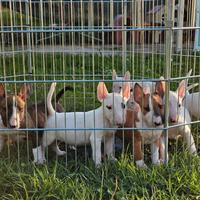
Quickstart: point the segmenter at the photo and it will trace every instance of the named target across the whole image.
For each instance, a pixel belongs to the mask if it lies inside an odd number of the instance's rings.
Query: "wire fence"
[[[117,155],[126,152],[127,144],[134,146],[129,151],[135,161],[145,160],[149,161],[150,154],[146,149],[146,144],[151,144],[152,151],[151,156],[160,151],[159,159],[166,163],[168,162],[167,155],[169,151],[169,158],[186,150],[190,152],[189,156],[197,154],[199,147],[199,118],[200,114],[199,99],[199,85],[188,91],[187,87],[196,83],[200,83],[199,77],[200,71],[198,51],[194,51],[194,47],[198,40],[198,34],[199,24],[196,24],[198,7],[197,1],[146,0],[121,0],[105,1],[101,0],[75,1],[64,0],[54,1],[40,1],[32,0],[22,1],[2,0],[0,4],[0,89],[1,135],[0,139],[2,156],[11,160],[16,160],[16,155],[18,161],[39,159],[41,161],[39,148],[43,141],[48,141],[54,131],[56,135],[53,140],[57,142],[53,148],[57,153],[56,157],[65,162],[73,161],[77,162],[82,161],[86,162],[93,157],[96,163],[105,157],[99,158],[99,135],[103,134],[104,154]],[[130,120],[128,116],[116,128],[116,120],[120,108],[115,108],[109,118],[114,122],[108,126],[105,118],[102,126],[98,126],[99,121],[98,108],[101,104],[97,98],[97,86],[100,81],[104,81],[110,93],[114,88],[114,84],[120,88],[126,87],[126,83],[130,83],[131,89],[132,106],[136,105],[136,116],[133,123],[126,126],[125,120]],[[58,103],[53,95],[54,106],[58,105],[58,112],[68,112],[58,115],[50,115],[47,106],[47,96],[52,82],[57,82],[56,95],[63,88],[67,86],[69,91],[64,91]],[[106,99],[103,105],[104,118],[110,112],[109,108],[115,105],[115,96],[108,106]],[[53,159],[51,150],[47,147],[46,158],[49,163]],[[184,142],[167,142],[180,135],[184,137]],[[160,94],[160,84],[157,88],[157,83],[164,83],[164,94]],[[138,90],[141,86],[145,90],[149,88],[154,88],[147,94]],[[10,98],[12,93],[19,96],[24,102]],[[142,154],[137,151],[141,148],[143,152],[142,158],[135,158]],[[125,77],[126,71],[130,71],[130,79]],[[159,95],[160,101],[155,100],[155,95]],[[155,121],[159,116],[163,119],[159,122]],[[14,107],[16,107],[15,114],[13,114]],[[94,113],[89,116],[88,111]],[[128,136],[127,130],[132,133]],[[94,135],[93,142],[90,136]],[[24,111],[20,115],[20,109]],[[138,98],[141,93],[142,99]],[[191,69],[191,73],[186,75]],[[126,110],[122,113],[126,115]],[[50,121],[53,116],[54,121]],[[112,134],[117,131],[117,135]]]

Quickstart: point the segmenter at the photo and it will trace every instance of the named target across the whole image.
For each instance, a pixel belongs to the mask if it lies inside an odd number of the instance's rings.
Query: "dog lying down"
[[[100,82],[97,88],[97,95],[98,99],[102,104],[99,108],[85,112],[67,112],[59,113],[54,110],[51,103],[52,96],[56,86],[56,82],[52,84],[49,92],[47,98],[47,104],[49,115],[48,119],[46,123],[45,128],[51,129],[51,128],[56,130],[45,131],[43,137],[42,142],[42,146],[38,148],[38,154],[37,163],[40,164],[45,161],[45,148],[57,139],[71,145],[78,145],[91,144],[92,150],[93,159],[96,165],[101,164],[101,146],[102,138],[105,137],[105,154],[110,158],[114,158],[113,149],[113,134],[116,130],[105,130],[102,128],[117,128],[122,126],[125,121],[126,111],[126,103],[130,96],[130,87],[129,83],[126,83],[123,91],[123,95],[115,93],[108,93],[107,89],[104,83]],[[66,129],[71,129],[69,130],[57,130],[54,128]],[[80,129],[78,130],[72,130],[74,129]]]
[[[45,101],[39,102],[41,103],[31,105],[27,109],[27,99],[29,95],[30,91],[30,85],[26,84],[22,85],[17,95],[7,94],[6,90],[3,84],[0,84],[0,113],[1,117],[0,126],[2,128],[8,128],[8,131],[0,131],[0,150],[2,150],[5,142],[6,140],[7,142],[8,134],[10,139],[14,142],[19,134],[25,138],[27,136],[26,132],[17,130],[17,129],[22,128],[43,128],[46,120],[46,114]],[[69,90],[73,90],[73,87],[67,86],[59,91],[56,97],[56,112],[62,112],[65,110],[59,102],[60,99],[63,95],[65,91]],[[43,131],[38,131],[38,142],[37,140],[37,136],[35,131],[29,131],[29,138],[31,138],[34,147],[38,146],[37,141],[40,145],[41,136],[42,138]],[[62,153],[57,146],[55,149],[58,154]],[[33,151],[34,154],[38,152]]]

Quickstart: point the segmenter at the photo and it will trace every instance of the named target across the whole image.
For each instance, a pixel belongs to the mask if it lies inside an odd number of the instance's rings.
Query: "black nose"
[[[115,124],[120,128],[121,126],[122,128],[122,124],[120,123]]]
[[[170,119],[171,123],[176,123],[176,120],[171,119],[171,121]]]
[[[14,125],[10,126],[10,128],[14,129],[15,128],[18,126],[12,126]]]
[[[154,122],[155,126],[159,126],[163,123],[160,123]]]

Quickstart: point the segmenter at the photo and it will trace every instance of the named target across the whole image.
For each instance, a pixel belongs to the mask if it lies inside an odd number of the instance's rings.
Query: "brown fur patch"
[[[163,101],[162,97],[157,94],[154,93],[152,96],[152,103],[155,115],[160,116],[161,116],[162,120],[163,124],[164,123],[165,117],[165,112],[164,108]]]
[[[135,130],[136,131],[129,130],[125,130],[124,133],[124,138],[131,142],[132,142],[133,146],[132,148],[133,148],[134,157],[136,161],[142,159],[141,142],[142,141],[140,132]],[[125,128],[132,128],[136,127],[135,122],[138,121],[138,113],[134,112],[133,109],[127,109],[126,120],[126,121],[124,125]],[[122,139],[123,137],[123,131],[117,131],[115,135]]]

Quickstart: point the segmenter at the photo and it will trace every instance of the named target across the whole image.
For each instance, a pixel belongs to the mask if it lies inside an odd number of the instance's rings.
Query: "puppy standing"
[[[142,157],[141,145],[143,141],[144,143],[145,144],[151,144],[151,155],[152,163],[155,164],[160,164],[159,155],[159,149],[160,139],[162,132],[162,128],[164,128],[163,124],[164,120],[164,108],[162,104],[164,102],[162,101],[164,94],[162,93],[156,93],[152,94],[148,93],[144,93],[144,89],[138,84],[136,83],[134,87],[133,96],[129,99],[130,103],[132,102],[133,105],[135,101],[139,106],[139,109],[134,108],[132,111],[137,113],[137,117],[133,125],[138,129],[134,134],[134,151],[136,163],[137,166],[142,167],[146,167],[146,166]],[[156,83],[155,89],[157,90],[158,84]],[[154,130],[148,130],[148,128],[154,128]],[[141,130],[141,128],[146,128],[146,130]],[[127,117],[127,124],[129,120]],[[161,160],[163,159],[161,156]]]
[[[102,138],[105,137],[105,152],[109,157],[113,158],[113,134],[114,130],[101,130],[104,128],[116,128],[123,125],[125,121],[126,111],[126,103],[130,96],[130,87],[128,83],[125,84],[125,88],[123,92],[123,97],[121,94],[113,93],[108,93],[107,89],[104,83],[100,82],[97,88],[97,98],[102,104],[99,108],[86,112],[80,112],[58,113],[54,110],[51,103],[51,99],[56,85],[55,83],[52,84],[47,98],[47,103],[49,114],[49,116],[45,127],[49,129],[50,128],[59,128],[64,129],[66,128],[71,130],[59,130],[45,131],[43,136],[42,147],[42,155],[39,154],[38,163],[42,163],[45,159],[44,152],[45,147],[49,145],[56,139],[63,141],[68,144],[73,145],[78,145],[91,144],[92,150],[93,159],[96,165],[101,164],[101,146]],[[76,131],[72,129],[81,129]],[[86,128],[88,130],[83,130]]]

